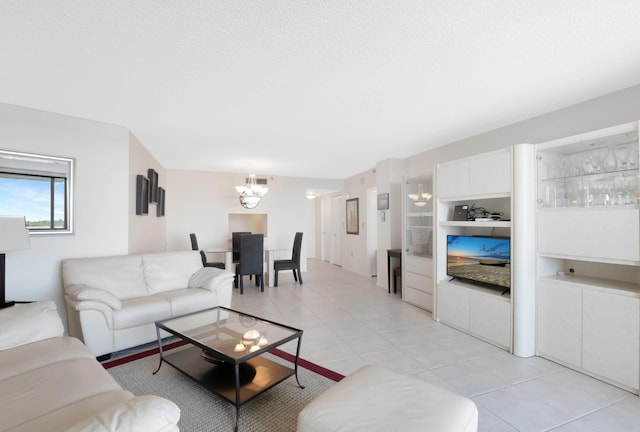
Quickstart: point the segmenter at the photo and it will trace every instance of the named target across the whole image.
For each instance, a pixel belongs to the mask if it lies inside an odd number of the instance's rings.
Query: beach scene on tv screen
[[[447,254],[447,274],[453,277],[509,288],[510,284],[510,239],[483,237],[457,236],[449,235],[448,239]]]

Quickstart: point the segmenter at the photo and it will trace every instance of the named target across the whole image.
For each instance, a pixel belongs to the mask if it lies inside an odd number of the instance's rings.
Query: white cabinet
[[[436,319],[521,356],[535,355],[535,327],[531,324],[514,326],[514,304],[511,297],[516,298],[518,288],[524,293],[533,290],[533,278],[525,278],[519,287],[513,286],[516,256],[525,268],[528,264],[521,258],[528,254],[533,262],[533,252],[530,246],[533,242],[533,234],[523,234],[517,240],[513,238],[517,215],[531,214],[535,208],[534,184],[533,175],[535,163],[534,146],[523,144],[437,165],[437,178],[436,215],[437,223],[435,293],[436,302],[435,313]],[[450,281],[453,274],[448,268],[448,241],[454,238],[449,236],[488,237],[511,238],[509,259],[507,264],[508,276],[498,282],[496,278],[484,278],[484,282],[493,282],[495,285],[482,284],[483,277],[477,274]],[[513,174],[516,170],[529,178],[529,188],[522,188],[521,197],[522,207],[529,201],[532,210],[527,212],[515,206],[511,195],[514,187]],[[467,205],[472,216],[467,215],[467,220],[458,220],[454,215],[455,207]],[[520,304],[522,310],[533,309],[534,298],[528,302],[527,295],[522,295]],[[479,250],[477,254],[469,258],[469,262],[487,254]],[[490,217],[492,221],[480,221],[476,219]],[[470,271],[474,271],[470,265],[464,272]],[[516,336],[520,342],[516,351]],[[525,320],[534,313],[523,315]],[[488,273],[483,270],[480,274]]]
[[[463,330],[469,331],[469,297],[468,290],[454,283],[440,282],[438,285],[437,307],[439,320],[446,323]]]
[[[632,284],[587,278],[567,276],[543,278],[538,283],[538,354],[637,393],[640,387],[640,295]]]
[[[433,311],[433,264],[432,259],[413,255],[406,255],[404,262],[404,273],[405,277],[404,282],[404,300],[409,303],[413,304],[429,311]]]
[[[473,290],[469,291],[469,329],[471,333],[477,335],[481,338],[492,342],[508,350],[511,346],[511,304],[509,299],[502,296],[496,296],[495,293],[484,293]]]
[[[483,197],[508,195],[511,191],[511,150],[506,149],[441,164],[438,167],[438,179],[437,186],[439,199]]]
[[[640,351],[640,300],[636,297],[587,289],[583,290],[583,350],[582,367],[587,370],[633,389],[637,392],[639,385],[640,363],[639,359]]]
[[[541,280],[538,285],[538,301],[537,305],[538,315],[537,320],[538,326],[538,354],[579,368],[582,362],[582,290],[579,286],[560,283],[550,280]]]
[[[511,152],[508,150],[500,150],[500,151],[483,154],[469,160],[469,191],[471,196],[496,195],[510,194],[511,190]]]
[[[539,354],[637,393],[640,386],[640,212],[638,199],[640,195],[640,163],[638,136],[638,121],[536,145],[536,176],[537,278],[537,350]]]
[[[453,282],[442,281],[438,285],[438,316],[440,321],[450,325],[508,350],[511,346],[511,307],[509,295],[501,296],[492,291],[477,287],[473,287]]]
[[[437,194],[438,198],[446,197],[447,198],[469,196],[469,165],[468,161],[461,161],[459,162],[442,164],[438,166],[438,171]]]
[[[405,202],[404,210],[403,265],[403,300],[414,305],[429,311],[433,311],[433,218],[433,179],[431,174],[426,174],[422,176],[405,179],[403,194]]]
[[[578,208],[544,209],[538,211],[538,253],[545,255],[603,262],[640,263],[640,212],[638,208],[618,207],[608,208],[597,207],[593,208]]]
[[[537,145],[537,220],[538,254],[544,256],[627,265],[640,265],[640,212],[637,207],[640,194],[640,180],[638,132],[638,122],[626,124]]]

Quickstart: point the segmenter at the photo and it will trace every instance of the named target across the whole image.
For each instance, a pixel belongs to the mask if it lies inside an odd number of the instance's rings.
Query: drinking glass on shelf
[[[630,150],[628,144],[623,146],[615,147],[614,151],[617,162],[617,166],[618,170],[623,170],[627,169],[627,164],[629,156],[628,154]]]
[[[637,144],[633,143],[635,144],[630,145],[629,151],[629,155],[627,163],[629,169],[636,169],[638,166],[638,148]]]
[[[618,163],[614,154],[613,148],[610,147],[607,152],[607,155],[604,164],[605,171],[610,172],[614,171],[618,168]]]

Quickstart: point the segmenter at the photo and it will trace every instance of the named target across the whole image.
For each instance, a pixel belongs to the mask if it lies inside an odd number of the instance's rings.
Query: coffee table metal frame
[[[213,308],[155,322],[159,349],[159,365],[154,374],[158,373],[164,361],[216,394],[236,406],[236,418],[234,431],[238,430],[240,406],[263,392],[294,375],[299,387],[305,389],[298,378],[298,364],[301,345],[302,330],[227,308],[220,306]],[[255,323],[254,327],[271,329],[284,334],[270,341],[251,353],[248,348],[243,352],[235,352],[229,348],[234,339],[240,344],[242,335],[234,333],[239,329],[226,327],[226,320],[232,316],[249,323]],[[263,354],[296,338],[298,339],[294,365],[294,369],[262,357]],[[168,355],[164,355],[161,331],[165,331],[194,346]],[[170,324],[186,320],[206,317],[206,314],[216,315],[212,321],[194,328],[175,328]],[[226,316],[221,320],[221,313]],[[202,358],[205,353],[208,359]]]

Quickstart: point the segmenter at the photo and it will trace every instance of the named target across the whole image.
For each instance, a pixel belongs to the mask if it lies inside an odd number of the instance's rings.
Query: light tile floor
[[[363,277],[319,260],[308,260],[308,272],[303,273],[304,285],[297,285],[290,271],[280,273],[279,287],[268,288],[262,293],[247,280],[243,296],[234,290],[232,308],[304,330],[301,354],[303,358],[345,375],[366,364],[378,364],[447,388],[473,399],[479,408],[479,431],[553,431],[560,432],[640,431],[640,398],[630,393],[539,357],[518,358],[494,346],[433,320],[431,314],[402,301],[400,294],[388,294],[387,290],[376,286],[376,278]],[[295,354],[295,345],[287,344],[284,349]]]

